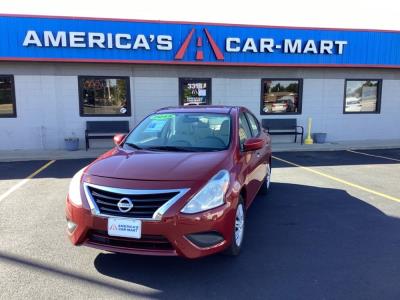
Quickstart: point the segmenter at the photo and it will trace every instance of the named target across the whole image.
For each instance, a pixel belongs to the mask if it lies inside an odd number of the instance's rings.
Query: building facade
[[[87,120],[128,120],[131,128],[150,112],[164,106],[218,104],[246,106],[260,118],[296,118],[299,125],[305,126],[308,117],[313,117],[313,132],[325,132],[329,141],[383,140],[400,139],[399,113],[400,107],[400,33],[384,31],[263,27],[258,26],[117,20],[78,19],[62,17],[8,16],[0,17],[0,128],[0,150],[25,149],[64,149],[64,137],[79,136],[82,148]],[[94,141],[92,146],[102,146],[102,141]],[[289,137],[273,137],[284,140]]]

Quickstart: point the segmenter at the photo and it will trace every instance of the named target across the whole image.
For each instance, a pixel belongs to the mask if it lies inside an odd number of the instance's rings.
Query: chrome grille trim
[[[150,190],[131,189],[117,188],[92,184],[84,182],[83,185],[86,198],[88,201],[92,214],[98,216],[107,218],[110,217],[116,217],[116,216],[107,214],[101,213],[99,208],[96,202],[93,198],[92,194],[89,188],[91,187],[102,191],[124,195],[153,195],[171,193],[178,193],[156,210],[151,218],[135,218],[135,219],[155,221],[160,221],[162,217],[168,209],[180,199],[183,195],[189,191],[189,188],[181,189]],[[141,200],[139,199],[134,202],[139,204],[138,207],[140,207],[140,203],[147,200]],[[118,198],[108,197],[112,200],[121,200]],[[120,218],[125,218],[121,216],[118,216]],[[124,217],[127,218],[133,218],[131,217]]]

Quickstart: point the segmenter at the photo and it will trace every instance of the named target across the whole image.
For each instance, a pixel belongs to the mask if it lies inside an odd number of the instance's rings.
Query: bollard
[[[311,137],[311,129],[312,119],[310,116],[308,119],[308,131],[306,139],[304,140],[304,144],[313,144],[313,139]]]

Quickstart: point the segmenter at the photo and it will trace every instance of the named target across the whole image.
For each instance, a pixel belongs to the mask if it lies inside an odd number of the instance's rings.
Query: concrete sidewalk
[[[330,151],[349,150],[353,149],[356,150],[377,149],[381,149],[400,148],[400,139],[396,140],[371,140],[353,141],[349,141],[329,142],[322,144],[302,145],[299,143],[272,143],[273,152],[281,152],[304,151]]]
[[[273,152],[313,151],[332,151],[356,149],[360,150],[365,149],[379,149],[400,148],[400,140],[366,140],[362,141],[330,142],[322,144],[302,145],[299,143],[273,143],[272,146]],[[19,161],[42,160],[80,159],[81,158],[95,158],[107,151],[108,148],[95,149],[73,151],[59,150],[10,150],[8,151],[0,150],[0,162]]]

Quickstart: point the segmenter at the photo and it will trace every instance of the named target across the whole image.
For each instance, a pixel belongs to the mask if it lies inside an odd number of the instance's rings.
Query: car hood
[[[116,148],[108,152],[101,156],[85,170],[85,174],[104,177],[137,180],[166,181],[183,181],[206,180],[215,174],[216,172],[225,167],[226,162],[229,158],[229,151],[207,152],[159,152],[136,150],[138,151],[128,151]]]

